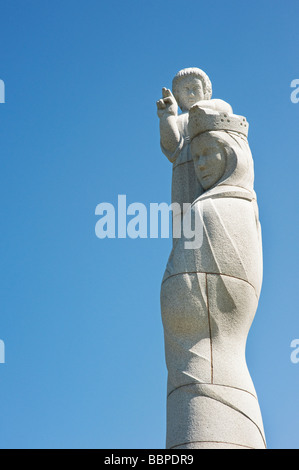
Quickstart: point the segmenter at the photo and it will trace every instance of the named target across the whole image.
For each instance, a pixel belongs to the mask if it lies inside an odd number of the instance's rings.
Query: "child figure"
[[[189,110],[196,103],[200,102],[200,106],[204,108],[209,108],[219,112],[232,114],[232,109],[230,105],[224,101],[219,99],[211,99],[212,93],[212,86],[209,77],[200,68],[187,68],[178,72],[174,78],[172,84],[173,93],[167,88],[162,88],[162,98],[157,103],[157,113],[160,120],[160,141],[162,151],[173,165],[172,192],[172,202],[178,202],[183,208],[183,203],[192,203],[197,196],[200,190],[195,174],[193,160],[190,151],[188,128]],[[182,113],[178,115],[178,107],[180,107]]]

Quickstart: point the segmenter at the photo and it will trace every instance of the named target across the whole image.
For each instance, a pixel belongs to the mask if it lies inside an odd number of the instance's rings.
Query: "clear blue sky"
[[[259,307],[248,339],[247,360],[258,393],[269,448],[299,448],[298,421],[299,364],[290,362],[290,342],[299,336],[298,301],[298,139],[299,105],[290,102],[291,81],[299,77],[298,0],[235,1],[121,0],[2,0],[0,7],[0,77],[6,84],[6,104],[0,104],[1,190],[1,295],[0,338],[5,342],[6,363],[0,365],[0,448],[163,448],[165,444],[166,410],[166,373],[163,336],[159,299],[161,281],[171,246],[169,239],[98,239],[95,235],[95,208],[101,201],[116,204],[118,194],[126,194],[128,203],[170,202],[171,166],[160,151],[158,121],[155,102],[160,96],[162,86],[170,87],[173,75],[183,67],[196,66],[206,71],[212,80],[215,97],[228,101],[236,113],[245,115],[250,123],[249,139],[255,162],[255,187],[258,197],[264,244],[264,280]]]

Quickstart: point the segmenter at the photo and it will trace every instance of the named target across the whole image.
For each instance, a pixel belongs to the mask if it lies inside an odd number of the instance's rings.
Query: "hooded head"
[[[207,131],[194,138],[191,143],[191,153],[193,157],[197,178],[204,192],[217,186],[235,186],[249,191],[253,191],[254,174],[252,155],[246,138],[240,134],[228,131]]]
[[[230,186],[253,192],[254,172],[252,155],[247,141],[248,123],[244,117],[233,115],[223,115],[196,107],[190,109],[189,118],[189,128],[191,140],[191,153],[194,160],[195,171],[203,192],[216,188]]]

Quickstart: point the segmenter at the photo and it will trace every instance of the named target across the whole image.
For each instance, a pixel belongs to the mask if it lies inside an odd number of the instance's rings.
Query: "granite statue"
[[[209,77],[199,68],[182,69],[173,79],[172,91],[163,87],[162,97],[157,103],[157,110],[160,121],[161,149],[173,165],[172,182],[172,202],[190,203],[191,217],[200,214],[203,233],[201,246],[194,249],[186,249],[184,235],[174,239],[161,287],[161,309],[165,343],[165,354],[168,373],[167,394],[167,424],[166,447],[170,449],[266,449],[266,443],[261,413],[257,395],[247,366],[245,353],[247,337],[256,312],[261,290],[263,270],[261,229],[256,194],[254,190],[254,169],[252,156],[248,141],[248,123],[245,117],[234,114],[230,105],[222,100],[212,99],[212,87]]]

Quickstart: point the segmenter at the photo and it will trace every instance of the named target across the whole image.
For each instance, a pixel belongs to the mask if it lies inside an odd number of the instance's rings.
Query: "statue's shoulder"
[[[225,101],[221,99],[210,99],[211,103],[213,103],[213,108],[217,111],[221,113],[224,113],[233,114],[233,110],[230,104]]]

